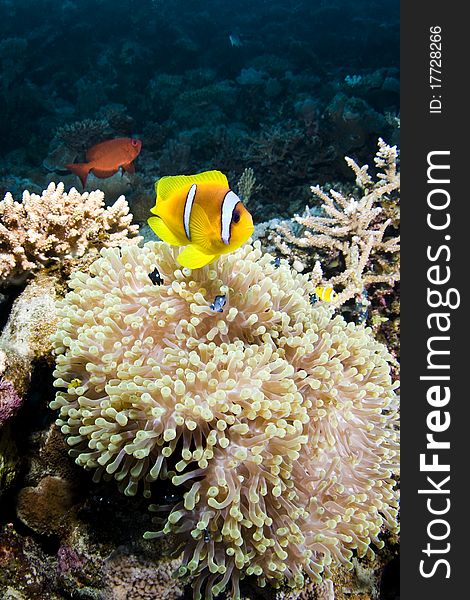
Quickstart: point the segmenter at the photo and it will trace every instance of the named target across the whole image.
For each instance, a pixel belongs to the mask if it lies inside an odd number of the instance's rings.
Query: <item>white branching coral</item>
[[[132,216],[125,198],[121,195],[111,207],[105,207],[104,194],[98,190],[81,194],[73,187],[68,193],[64,191],[64,185],[51,183],[41,196],[25,191],[21,202],[16,202],[9,192],[0,203],[0,285],[21,281],[30,273],[68,259],[79,258],[96,248],[115,246],[124,242],[135,243],[139,241],[137,225],[132,225]]]
[[[78,465],[95,470],[95,480],[115,478],[125,494],[134,495],[141,488],[151,498],[152,482],[166,477],[183,492],[183,500],[172,505],[152,507],[160,513],[161,531],[145,534],[148,538],[172,533],[176,553],[184,552],[180,574],[194,576],[194,598],[212,598],[228,587],[233,600],[240,598],[239,581],[246,575],[254,575],[260,584],[302,586],[304,573],[318,581],[332,560],[350,564],[353,549],[365,554],[372,542],[379,546],[381,528],[396,529],[397,496],[393,476],[397,468],[397,398],[391,381],[387,349],[373,339],[368,329],[346,322],[321,302],[312,306],[308,299],[315,286],[307,276],[293,272],[284,259],[279,265],[255,243],[220,258],[218,263],[194,271],[179,268],[176,262],[177,249],[162,243],[148,243],[142,248],[104,249],[87,274],[78,272],[71,277],[71,290],[59,306],[60,323],[53,340],[56,356],[55,385],[60,389],[51,407],[60,411],[58,421]],[[226,302],[215,302],[218,295]]]
[[[275,240],[277,246],[284,254],[289,255],[297,248],[308,250],[319,249],[329,253],[336,252],[341,256],[344,269],[339,273],[328,279],[323,279],[323,284],[338,287],[341,291],[334,304],[340,305],[357,294],[361,294],[365,286],[374,283],[386,283],[392,286],[399,278],[399,236],[387,234],[387,229],[392,225],[396,226],[399,220],[398,196],[400,188],[400,176],[397,168],[398,152],[396,147],[391,147],[379,138],[379,146],[374,162],[378,171],[376,182],[369,174],[367,165],[359,167],[353,159],[346,157],[346,162],[356,175],[356,184],[362,194],[362,198],[347,197],[332,189],[328,194],[318,186],[311,186],[312,192],[322,201],[321,208],[326,216],[320,216],[307,207],[304,216],[294,216],[294,221],[302,226],[302,235],[296,235],[286,221],[278,227],[280,235]]]

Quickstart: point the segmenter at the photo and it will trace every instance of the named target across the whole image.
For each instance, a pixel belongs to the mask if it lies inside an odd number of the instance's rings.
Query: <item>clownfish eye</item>
[[[133,138],[131,142],[132,146],[136,147],[138,144],[138,140],[134,139]]]
[[[234,223],[238,223],[240,220],[240,212],[237,210],[233,211],[232,220]]]

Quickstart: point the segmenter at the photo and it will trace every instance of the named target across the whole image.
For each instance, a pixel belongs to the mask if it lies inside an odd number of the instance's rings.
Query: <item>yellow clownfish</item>
[[[219,171],[213,170],[191,176],[180,175],[161,178],[155,185],[156,193],[156,204],[151,210],[156,216],[148,219],[148,224],[161,239],[171,245],[187,247],[176,258],[182,266],[193,269],[201,267],[212,262],[222,254],[230,253],[240,247],[252,234],[254,230],[252,216],[243,205],[239,197],[230,189],[226,176]]]
[[[334,302],[338,295],[331,286],[319,286],[315,288],[315,293],[319,299],[328,302]]]

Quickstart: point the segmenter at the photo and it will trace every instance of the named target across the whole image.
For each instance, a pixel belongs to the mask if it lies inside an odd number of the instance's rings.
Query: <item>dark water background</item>
[[[253,168],[259,185],[256,203],[261,217],[294,212],[310,198],[309,185],[348,177],[342,158],[347,153],[367,163],[374,154],[378,135],[395,144],[398,140],[399,90],[399,0],[330,0],[234,0],[230,2],[219,0],[68,0],[0,0],[0,194],[10,189],[16,196],[25,188],[40,192],[51,179],[78,186],[78,180],[64,167],[64,163],[83,160],[87,148],[104,139],[131,134],[142,139],[144,147],[136,165],[139,174],[124,190],[130,202],[153,196],[152,183],[158,176],[218,168],[236,180],[247,166]]]

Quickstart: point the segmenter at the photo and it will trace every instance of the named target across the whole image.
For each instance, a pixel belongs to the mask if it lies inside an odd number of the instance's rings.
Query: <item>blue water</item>
[[[26,185],[39,191],[49,181],[71,176],[58,159],[47,159],[62,140],[56,131],[85,120],[106,121],[106,126],[78,141],[78,162],[92,143],[118,136],[136,136],[143,140],[142,154],[135,166],[142,177],[127,194],[131,201],[136,189],[160,175],[218,167],[236,179],[248,165],[253,168],[273,214],[284,211],[287,199],[292,206],[303,204],[308,184],[332,180],[345,171],[342,158],[347,153],[367,162],[374,153],[378,135],[396,144],[398,132],[393,120],[399,113],[399,0],[369,1],[272,0],[268,1],[110,0],[0,0],[0,194],[9,189],[17,193]]]

